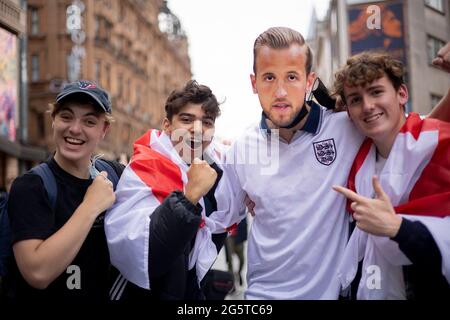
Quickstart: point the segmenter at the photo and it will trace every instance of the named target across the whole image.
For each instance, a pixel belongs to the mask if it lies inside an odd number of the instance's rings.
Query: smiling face
[[[54,114],[53,119],[53,136],[56,147],[55,160],[61,165],[67,163],[71,163],[76,166],[88,166],[91,156],[98,144],[104,137],[109,126],[104,112],[99,112],[93,105],[89,104],[68,103]]]
[[[201,159],[204,151],[209,145],[213,139],[215,127],[215,120],[212,116],[205,113],[201,104],[189,102],[187,105],[180,109],[179,113],[173,115],[172,120],[165,118],[163,125],[165,133],[171,137],[172,144],[182,159],[187,163],[191,163],[196,156]]]
[[[408,99],[408,92],[406,87],[403,83],[397,91],[388,77],[385,75],[380,78],[373,81],[363,86],[358,86],[350,87],[344,84],[344,96],[347,103],[348,113],[351,119],[360,132],[373,139],[376,144],[380,146],[393,141],[401,128],[405,121],[404,106]]]
[[[255,63],[255,74],[250,76],[254,94],[257,93],[263,110],[268,117],[276,126],[281,127],[290,125],[293,121],[300,111],[304,103],[306,91],[311,89],[314,79],[314,75],[312,72],[308,75],[306,71],[306,46],[302,46],[296,43],[292,43],[288,48],[275,49],[268,46],[262,46],[258,48]]]

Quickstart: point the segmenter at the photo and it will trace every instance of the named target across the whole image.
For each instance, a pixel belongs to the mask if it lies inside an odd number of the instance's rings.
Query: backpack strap
[[[41,177],[44,187],[47,192],[52,208],[55,208],[56,204],[57,194],[57,187],[55,178],[48,164],[44,162],[30,170],[29,173],[35,174]],[[113,183],[114,189],[115,189],[119,180],[118,175],[114,169],[106,160],[99,159],[95,162],[96,164],[96,168],[100,171],[107,171],[109,180]]]
[[[10,258],[13,256],[12,245],[12,240],[11,229],[7,209],[8,194],[5,192],[0,194],[0,277],[5,277],[8,273],[8,266]],[[2,298],[1,289],[0,291],[0,299]],[[2,285],[0,282],[0,287]]]
[[[30,173],[35,174],[41,177],[42,181],[43,181],[44,187],[47,192],[52,208],[55,208],[56,204],[57,192],[57,187],[55,178],[50,168],[47,163],[44,162],[37,166],[33,168],[29,171]]]
[[[115,190],[119,180],[119,177],[116,171],[112,166],[111,164],[106,161],[102,159],[97,159],[95,162],[95,166],[100,172],[105,170],[108,174],[108,178],[113,184],[113,189]]]

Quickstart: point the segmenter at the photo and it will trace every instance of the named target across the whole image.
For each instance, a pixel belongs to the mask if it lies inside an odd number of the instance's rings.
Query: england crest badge
[[[332,164],[336,158],[336,148],[335,144],[334,139],[333,139],[322,140],[324,141],[314,142],[313,145],[316,158],[321,164],[328,166]]]

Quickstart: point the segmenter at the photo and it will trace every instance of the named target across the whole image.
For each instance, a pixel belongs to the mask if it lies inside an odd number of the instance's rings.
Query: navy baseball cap
[[[107,92],[93,82],[84,80],[80,80],[66,85],[62,90],[56,97],[56,102],[58,103],[70,95],[75,94],[85,94],[91,97],[97,102],[98,106],[102,109],[107,113],[112,113],[112,108],[111,103]]]

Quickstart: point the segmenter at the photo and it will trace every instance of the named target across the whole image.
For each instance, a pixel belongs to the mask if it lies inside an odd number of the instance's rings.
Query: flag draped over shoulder
[[[385,165],[378,174],[379,180],[383,189],[390,198],[396,212],[406,219],[420,221],[425,225],[433,237],[441,253],[442,259],[442,273],[450,284],[450,124],[433,119],[421,119],[417,114],[411,113],[397,136]],[[342,287],[347,288],[356,275],[359,261],[364,258],[362,275],[357,294],[358,299],[406,299],[402,266],[412,264],[399,248],[398,244],[387,237],[374,236],[355,228],[347,246],[338,274]],[[367,139],[361,147],[356,157],[349,176],[348,187],[359,194],[371,198],[374,194],[371,177],[375,174],[376,149],[371,140]],[[378,267],[381,274],[381,282],[378,286],[369,279],[374,272],[373,267]]]
[[[116,203],[109,209],[105,219],[105,227],[112,264],[119,270],[126,279],[143,288],[150,289],[151,285],[148,272],[149,250],[149,233],[151,216],[154,211],[170,193],[176,190],[182,191],[187,182],[187,174],[188,166],[180,157],[174,148],[168,135],[157,130],[150,130],[135,142],[133,157],[123,173],[116,190]],[[189,257],[189,270],[196,266],[196,273],[199,281],[202,279],[213,263],[217,255],[217,250],[211,239],[211,234],[205,214],[203,199],[198,202],[203,206],[202,222],[196,235],[195,242]],[[206,151],[212,160],[218,163],[214,150],[212,146]]]

